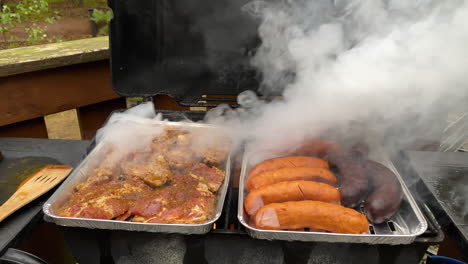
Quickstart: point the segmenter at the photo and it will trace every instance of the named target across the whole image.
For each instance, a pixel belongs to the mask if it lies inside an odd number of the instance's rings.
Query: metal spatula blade
[[[0,222],[13,213],[25,205],[37,198],[51,189],[63,180],[69,174],[72,169],[72,166],[64,165],[48,165],[34,174],[22,183],[18,189],[0,208]]]

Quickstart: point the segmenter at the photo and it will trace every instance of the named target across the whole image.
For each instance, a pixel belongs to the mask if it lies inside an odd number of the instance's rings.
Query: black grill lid
[[[260,41],[257,35],[258,21],[242,10],[242,6],[251,0],[226,0],[206,1],[184,0],[109,0],[109,6],[113,9],[114,17],[110,24],[111,65],[113,88],[121,96],[142,96],[169,95],[183,105],[194,106],[201,100],[206,101],[202,95],[236,95],[245,90],[258,90],[259,76],[250,65],[250,58]]]

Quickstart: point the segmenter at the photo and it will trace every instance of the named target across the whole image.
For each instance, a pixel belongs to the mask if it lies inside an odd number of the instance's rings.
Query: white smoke
[[[210,122],[226,125],[237,131],[239,137],[252,140],[256,146],[272,146],[285,147],[332,131],[352,137],[351,133],[379,136],[390,135],[399,147],[407,145],[417,139],[437,138],[443,130],[445,117],[449,111],[466,110],[468,94],[468,16],[468,1],[433,1],[429,0],[411,1],[398,0],[384,1],[369,0],[333,1],[286,1],[271,2],[253,1],[243,9],[261,20],[259,31],[262,43],[251,63],[263,73],[262,93],[268,94],[282,90],[282,99],[268,103],[260,102],[252,93],[239,96],[240,103],[248,102],[248,113],[230,109],[224,106],[209,113],[206,119]],[[359,129],[351,131],[351,124],[361,124]]]

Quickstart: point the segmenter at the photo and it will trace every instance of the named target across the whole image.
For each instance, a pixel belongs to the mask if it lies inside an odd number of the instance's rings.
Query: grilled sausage
[[[359,162],[363,163],[367,160],[369,152],[369,146],[363,142],[358,142],[352,146],[350,150],[350,154],[353,158],[355,160]]]
[[[330,185],[318,182],[306,181],[290,181],[286,182],[281,182],[269,185],[263,186],[250,192],[247,196],[245,200],[244,206],[247,213],[252,216],[263,206],[267,204],[290,201],[313,200],[339,204],[341,196],[339,191]]]
[[[336,144],[331,142],[319,140],[312,140],[297,150],[296,153],[303,155],[308,155],[315,156],[326,159],[332,165],[338,169],[338,173],[337,175],[340,182],[340,190],[342,199],[341,203],[348,207],[355,207],[363,200],[367,193],[368,185],[368,180],[360,163],[353,159],[352,155]]]
[[[285,181],[304,180],[322,181],[330,184],[336,186],[337,181],[334,174],[328,170],[319,168],[311,168],[297,167],[295,168],[289,168],[281,169],[270,171],[263,172],[254,177],[249,178],[246,185],[248,190],[253,190],[263,186]]]
[[[255,223],[258,228],[273,230],[286,229],[296,229],[303,228],[322,229],[331,232],[338,233],[359,234],[368,233],[369,225],[366,217],[355,210],[338,205],[317,201],[292,201],[294,202],[274,203],[270,204],[263,207],[258,211],[255,217]]]
[[[354,162],[353,158],[348,154],[344,152],[342,153],[334,153],[329,155],[329,160],[335,164],[339,171],[340,187],[339,189],[341,193],[342,197],[341,203],[348,207],[355,207],[360,204],[365,197],[367,193],[368,187],[368,179],[365,175],[364,171],[361,165],[355,161]]]
[[[326,161],[317,158],[301,156],[287,156],[289,157],[284,157],[267,160],[257,164],[251,168],[248,174],[248,179],[264,172],[269,171],[286,168],[302,167],[313,168],[318,168],[329,169],[329,165]]]
[[[398,210],[401,203],[402,191],[401,186],[395,174],[382,164],[368,160],[365,164],[365,168],[366,176],[369,177],[373,190],[371,194],[367,198],[364,205],[364,210],[367,217],[372,223],[378,224],[383,222],[393,216]]]
[[[294,151],[294,153],[298,155],[313,156],[317,157],[322,158],[326,157],[328,153],[337,152],[344,152],[345,150],[339,145],[335,143],[329,141],[314,139],[315,140],[310,140],[308,141],[304,144]]]

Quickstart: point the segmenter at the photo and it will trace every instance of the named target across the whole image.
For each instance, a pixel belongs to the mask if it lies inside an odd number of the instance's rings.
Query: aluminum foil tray
[[[319,242],[350,243],[383,244],[393,245],[400,244],[409,244],[413,242],[417,236],[423,234],[427,228],[427,223],[425,219],[398,172],[383,150],[378,149],[370,154],[369,158],[386,166],[394,172],[398,178],[402,186],[403,197],[400,209],[389,221],[376,225],[370,225],[370,233],[366,234],[344,234],[321,232],[264,230],[253,227],[248,224],[248,217],[243,207],[245,198],[247,194],[245,187],[247,173],[254,164],[251,164],[248,153],[244,157],[240,176],[238,206],[238,218],[241,224],[245,227],[247,232],[251,237],[260,239],[277,240]]]
[[[221,214],[229,182],[231,161],[231,155],[227,156],[225,167],[225,178],[223,183],[217,193],[217,198],[216,213],[211,220],[203,224],[169,224],[147,223],[141,223],[125,221],[78,218],[57,216],[56,212],[71,195],[75,186],[85,181],[89,174],[90,170],[95,168],[92,161],[99,156],[100,151],[105,147],[101,142],[88,155],[72,172],[65,181],[48,200],[43,206],[43,211],[45,215],[45,220],[62,226],[79,227],[94,229],[108,229],[115,230],[138,231],[169,233],[194,234],[204,234],[210,231],[214,223],[217,221]],[[216,127],[210,125],[195,123],[152,121],[147,125],[165,125],[184,128],[201,128],[212,129]]]

